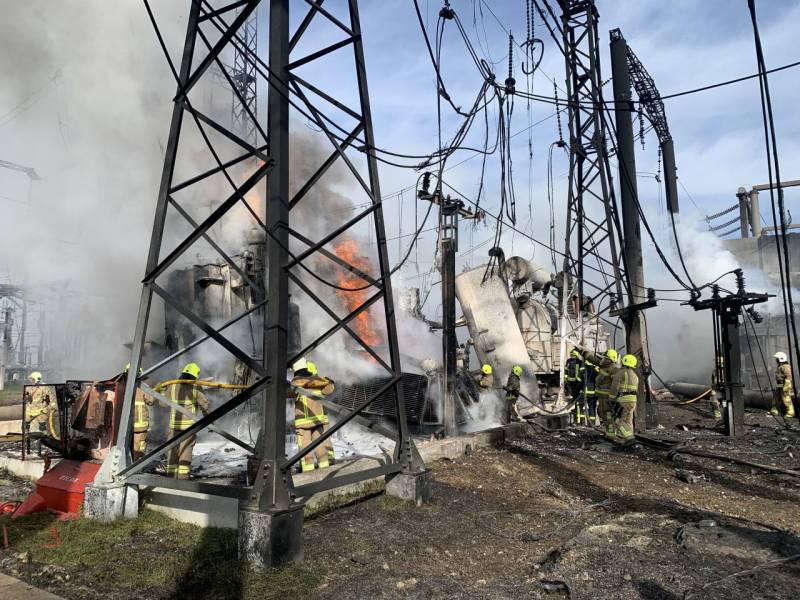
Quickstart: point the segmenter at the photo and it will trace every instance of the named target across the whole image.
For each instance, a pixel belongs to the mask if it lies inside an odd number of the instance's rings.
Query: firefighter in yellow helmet
[[[330,379],[319,376],[316,364],[302,357],[292,365],[293,378],[287,392],[289,397],[295,400],[295,425],[298,447],[301,449],[309,445],[327,430],[329,421],[322,404],[314,398],[327,397],[335,391],[334,382]],[[313,471],[315,467],[315,457],[318,468],[323,469],[329,467],[334,457],[332,441],[328,438],[312,452],[306,455],[301,459],[301,468],[303,472]]]
[[[605,427],[606,434],[612,436],[615,430],[614,423],[614,414],[615,404],[610,396],[613,377],[619,369],[617,364],[618,354],[615,349],[609,348],[603,355],[588,351],[583,352],[584,359],[596,365],[596,372],[594,389],[597,400],[597,412]]]
[[[133,425],[132,454],[134,461],[142,456],[146,451],[148,434],[150,425],[149,408],[154,405],[155,401],[153,397],[147,394],[141,389],[137,387],[134,398],[133,417]],[[117,393],[120,400],[124,397],[126,386],[128,382],[130,363],[125,365],[122,373],[115,378],[118,385]],[[143,372],[140,367],[139,374]]]
[[[618,416],[615,422],[615,437],[624,442],[634,439],[634,417],[637,401],[639,379],[636,369],[638,360],[633,354],[625,354],[622,359],[622,367],[617,370],[612,379],[609,397],[619,405]]]
[[[480,373],[476,378],[476,382],[481,392],[490,390],[494,386],[493,369],[490,364],[483,364]]]
[[[771,410],[772,414],[779,414],[777,405],[778,401],[781,401],[786,411],[784,416],[791,419],[795,414],[792,398],[793,390],[791,365],[789,363],[788,356],[783,352],[778,352],[773,355],[776,361],[776,368],[775,375],[776,387],[774,395],[775,401]]]
[[[170,385],[168,398],[173,402],[187,411],[191,416],[185,414],[173,408],[171,412],[169,425],[170,431],[168,439],[173,439],[187,429],[195,422],[198,411],[204,415],[208,414],[209,406],[208,399],[198,386],[193,384],[199,379],[200,367],[195,363],[188,363],[178,378],[182,381]],[[190,475],[193,449],[196,442],[196,435],[191,435],[169,450],[167,454],[167,476],[179,479],[188,479]]]
[[[505,388],[506,396],[505,422],[509,424],[512,420],[523,421],[518,409],[517,404],[520,394],[521,388],[520,379],[523,373],[523,368],[519,365],[514,365],[508,377]]]

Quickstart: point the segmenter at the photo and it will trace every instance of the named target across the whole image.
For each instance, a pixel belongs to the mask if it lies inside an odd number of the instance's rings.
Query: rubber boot
[[[715,410],[714,413],[714,418],[717,420],[721,420],[722,418],[722,414],[720,410]]]
[[[774,407],[769,410],[769,414],[773,416],[780,416],[780,414],[779,410],[775,407]]]

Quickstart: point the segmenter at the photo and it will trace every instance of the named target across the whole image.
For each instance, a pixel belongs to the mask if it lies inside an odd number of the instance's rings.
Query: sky
[[[0,0],[5,17],[0,25],[0,159],[34,167],[44,180],[31,183],[22,173],[0,170],[0,280],[40,287],[50,299],[73,307],[72,326],[113,329],[116,333],[97,344],[96,358],[110,365],[125,358],[124,342],[131,339],[168,129],[174,85],[141,2],[88,0],[30,1]],[[680,183],[681,223],[698,280],[711,279],[728,258],[710,259],[716,240],[702,234],[702,216],[731,206],[737,187],[766,182],[767,174],[757,79],[664,102],[675,146]],[[599,1],[602,77],[609,79],[608,31],[619,26],[664,95],[756,72],[753,40],[746,0]],[[438,147],[436,84],[412,1],[361,2],[361,19],[376,145],[400,154],[427,155]],[[518,99],[511,118],[513,177],[520,234],[506,233],[501,241],[507,255],[519,254],[551,267],[549,251],[528,241],[526,235],[547,242],[550,226],[547,198],[548,148],[559,136],[552,105]],[[526,33],[524,1],[451,0],[472,44],[502,81],[507,75],[509,28],[515,39],[512,64],[517,85],[543,95],[564,94],[564,61],[536,15],[533,33],[544,41],[542,63],[530,78],[520,72]],[[381,165],[380,173],[391,265],[404,255],[426,208],[413,197],[419,171]],[[783,178],[800,178],[797,68],[770,75]],[[800,60],[795,25],[800,17],[800,1],[764,0],[757,3],[767,65],[773,67]],[[454,104],[467,107],[483,83],[452,20],[447,22],[442,35],[441,73]],[[651,132],[636,150],[639,196],[654,230],[668,247],[663,191],[653,176],[658,167],[656,139]],[[434,263],[435,231],[426,231],[394,282],[432,292],[428,314],[435,318],[439,310]],[[355,105],[351,61],[332,56],[306,70],[304,76]],[[494,235],[494,224],[461,223],[458,269],[483,264]],[[480,155],[465,149],[449,158],[445,181],[474,200],[482,172]],[[187,3],[152,1],[173,57],[181,49]],[[557,150],[552,163],[556,241],[562,243],[567,161]],[[495,154],[485,160],[483,208],[495,213],[499,205],[499,162]],[[645,241],[645,266],[647,281],[675,288]],[[221,117],[230,100],[224,86],[209,81],[200,91]],[[296,51],[295,57],[340,37],[334,30],[318,28]],[[424,22],[431,39],[435,34],[440,3],[419,0]],[[442,111],[443,138],[448,139],[461,121],[446,104]],[[363,203],[356,185],[336,179],[329,189]],[[266,57],[266,5],[259,7],[259,53]],[[315,133],[312,126],[295,113],[292,131],[305,136]],[[478,122],[464,145],[483,145],[483,123]],[[298,23],[304,2],[292,0],[292,21]],[[260,81],[259,112],[264,115],[266,85]],[[790,212],[798,194],[786,193]]]

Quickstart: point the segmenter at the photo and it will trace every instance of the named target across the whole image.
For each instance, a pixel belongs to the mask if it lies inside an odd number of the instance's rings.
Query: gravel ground
[[[457,460],[436,462],[433,502],[419,509],[379,494],[305,521],[305,562],[298,583],[284,577],[279,591],[253,593],[246,583],[213,598],[313,597],[329,599],[356,598],[572,598],[576,599],[797,598],[800,585],[800,540],[798,533],[800,479],[704,458],[684,457],[677,463],[664,452],[646,447],[615,448],[587,428],[548,434],[531,426],[529,435],[500,448],[484,449]],[[663,405],[661,428],[652,435],[683,442],[689,447],[731,455],[759,463],[799,469],[800,428],[789,428],[762,414],[748,414],[749,434],[733,441],[723,437],[704,414],[705,407]],[[61,567],[60,582],[46,574],[53,566],[33,560],[26,570],[17,568],[14,549],[0,552],[0,570],[25,578],[69,598],[139,599],[146,598],[210,597],[188,572],[180,588],[142,589],[115,587],[112,579],[94,593],[85,568]],[[179,547],[184,532],[167,528],[146,536],[140,532],[123,546],[130,561],[158,560],[159,547]],[[697,476],[693,484],[677,478],[676,468]],[[196,535],[188,552],[203,553]],[[310,587],[302,583],[311,573],[317,578]],[[232,533],[229,551],[235,552]]]

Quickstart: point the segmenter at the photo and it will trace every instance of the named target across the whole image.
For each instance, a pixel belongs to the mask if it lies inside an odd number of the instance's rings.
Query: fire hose
[[[172,385],[183,384],[204,387],[240,390],[248,388],[248,385],[223,383],[209,380],[198,380],[176,379],[160,382],[154,388],[155,391],[160,392],[167,387]]]

